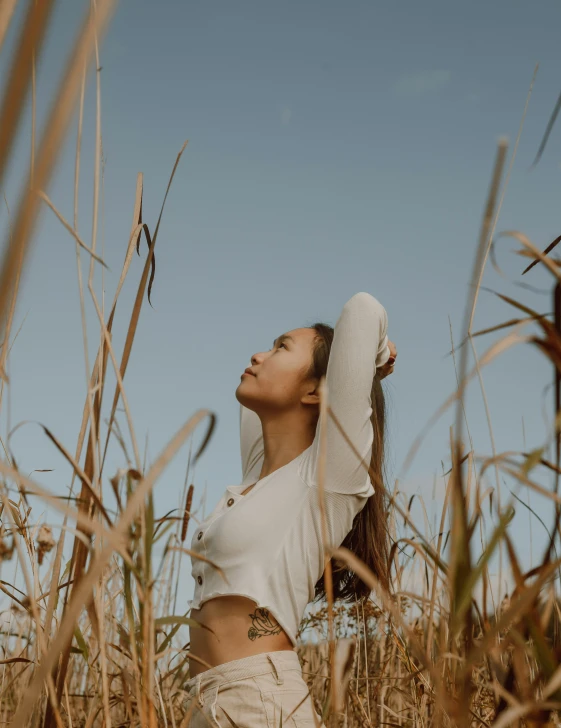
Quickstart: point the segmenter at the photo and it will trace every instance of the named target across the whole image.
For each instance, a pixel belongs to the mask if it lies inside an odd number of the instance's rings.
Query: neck
[[[259,479],[265,477],[294,459],[311,445],[315,434],[306,418],[299,412],[276,413],[272,416],[268,414],[260,415],[262,425],[264,446],[264,460]]]

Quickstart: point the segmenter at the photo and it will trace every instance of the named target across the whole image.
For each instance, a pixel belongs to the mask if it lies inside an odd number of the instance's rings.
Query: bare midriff
[[[190,627],[190,648],[189,669],[191,677],[210,668],[234,660],[266,652],[284,650],[293,650],[294,648],[289,638],[268,611],[259,611],[255,602],[245,597],[229,595],[212,598],[202,604],[200,609],[191,610],[190,617],[211,629],[214,634],[203,627]],[[203,664],[193,658],[198,658],[208,664]]]
[[[205,627],[190,627],[189,671],[191,677],[206,670],[230,661],[266,652],[295,649],[289,638],[273,616],[266,610],[260,610],[254,601],[246,597],[235,595],[226,595],[213,598],[203,603],[200,608],[191,610],[190,617]],[[255,483],[247,487],[241,495],[245,495],[254,487]]]

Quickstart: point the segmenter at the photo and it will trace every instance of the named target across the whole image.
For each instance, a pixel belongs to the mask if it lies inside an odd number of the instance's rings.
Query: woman
[[[235,393],[241,406],[240,427],[243,481],[228,487],[212,513],[199,526],[192,537],[192,574],[196,582],[190,617],[208,628],[190,629],[190,678],[186,684],[191,727],[214,726],[248,728],[276,728],[282,726],[320,726],[295,650],[297,629],[308,602],[324,596],[324,546],[318,496],[318,465],[320,456],[319,387],[321,376],[326,376],[328,403],[339,423],[363,459],[362,465],[329,415],[326,427],[326,452],[323,482],[328,545],[346,545],[375,572],[383,585],[388,588],[388,541],[382,476],[384,403],[380,380],[393,371],[397,348],[387,338],[387,313],[377,299],[365,292],[355,294],[345,305],[334,329],[324,324],[291,330],[274,341],[272,349],[253,355]],[[366,599],[370,590],[349,570],[339,568],[333,572],[334,598]],[[370,465],[375,477],[370,476],[364,464]],[[220,567],[222,574],[207,561]]]

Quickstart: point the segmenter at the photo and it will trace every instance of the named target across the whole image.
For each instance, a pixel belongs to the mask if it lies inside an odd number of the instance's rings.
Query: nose
[[[252,355],[250,360],[252,365],[258,364],[262,361],[263,357],[264,356],[262,352],[260,352]]]

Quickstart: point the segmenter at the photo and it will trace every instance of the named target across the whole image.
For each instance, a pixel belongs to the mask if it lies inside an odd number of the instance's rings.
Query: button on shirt
[[[318,474],[320,421],[313,444],[289,463],[260,479],[264,453],[261,421],[253,411],[240,405],[240,437],[243,478],[241,484],[229,485],[214,509],[200,524],[191,541],[192,574],[196,583],[193,599],[188,602],[191,609],[198,609],[207,600],[217,596],[240,595],[269,610],[295,646],[298,628],[307,604],[314,599],[315,585],[323,573],[324,561],[319,502]],[[360,292],[347,301],[336,324],[326,377],[328,403],[365,463],[370,464],[373,438],[371,389],[376,369],[386,363],[390,355],[387,333],[387,313],[379,301],[369,294]],[[329,545],[339,546],[351,529],[354,518],[375,492],[368,474],[329,416],[326,428],[326,461],[324,471],[324,501]],[[197,553],[219,567],[222,573],[210,563],[197,558]],[[240,495],[251,483],[256,483],[245,495]]]

